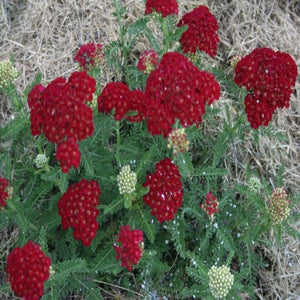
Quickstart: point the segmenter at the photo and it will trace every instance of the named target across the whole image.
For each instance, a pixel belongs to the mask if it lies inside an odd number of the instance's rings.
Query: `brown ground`
[[[69,76],[77,67],[72,58],[82,43],[97,42],[105,45],[118,37],[118,29],[116,21],[112,14],[113,10],[113,0],[0,0],[0,61],[8,59],[13,53],[16,67],[21,74],[16,83],[21,92],[40,71],[43,76],[41,82],[45,84],[59,76]],[[206,4],[215,15],[219,24],[220,45],[215,63],[228,66],[231,57],[235,55],[244,56],[256,47],[266,47],[290,53],[300,67],[300,1],[294,0],[287,1],[273,0],[227,0],[221,1],[181,0],[180,5],[180,15],[201,4]],[[246,137],[246,146],[241,147],[238,142],[230,149],[229,154],[232,158],[232,165],[228,167],[232,173],[228,180],[237,180],[241,182],[245,180],[245,167],[248,163],[272,184],[280,165],[285,164],[284,180],[285,186],[291,195],[300,192],[300,104],[300,85],[298,80],[295,91],[292,96],[290,108],[277,112],[272,121],[274,128],[288,136],[288,142],[281,143],[270,138],[263,138],[258,145],[254,147],[252,137]],[[285,235],[283,245],[279,247],[275,245],[270,249],[262,249],[272,263],[270,269],[261,271],[261,278],[257,293],[258,299],[300,299],[300,250],[299,241]],[[144,13],[144,0],[123,0],[126,8],[126,19],[133,21]],[[0,126],[11,118],[10,106],[6,98],[0,95]],[[0,252],[5,251],[11,237],[1,232]],[[113,71],[106,68],[103,77],[103,86],[112,79]],[[137,46],[138,51],[144,50],[146,45],[141,41]],[[300,230],[300,222],[295,227]],[[271,234],[267,239],[274,240]],[[219,102],[221,107],[224,96]],[[299,205],[293,209],[300,210]]]

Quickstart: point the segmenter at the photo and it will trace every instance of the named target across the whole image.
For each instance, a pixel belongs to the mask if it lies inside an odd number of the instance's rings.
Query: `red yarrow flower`
[[[150,206],[152,215],[154,215],[160,223],[161,222],[168,221],[174,218],[177,211],[181,206],[182,204],[183,193],[181,181],[181,177],[177,167],[169,158],[165,158],[165,159],[156,164],[156,172],[151,174],[147,175],[146,182],[142,185],[149,188],[148,194],[143,197],[145,204]]]
[[[136,229],[131,230],[130,225],[126,225],[121,227],[118,235],[117,240],[118,245],[113,245],[116,253],[116,259],[121,261],[121,266],[127,268],[130,272],[134,265],[138,264],[143,252],[143,231]]]
[[[206,213],[211,220],[213,220],[214,217],[215,216],[213,215],[220,211],[219,210],[218,205],[219,207],[219,202],[218,202],[216,197],[210,192],[206,194],[206,198],[204,203],[200,204],[200,208]]]
[[[98,66],[102,63],[104,56],[102,52],[102,45],[100,44],[93,43],[89,43],[81,46],[74,58],[74,60],[78,62],[80,66],[83,70],[87,71],[92,67],[100,67]]]
[[[0,176],[0,208],[3,209],[6,205],[6,201],[9,197],[9,190],[8,192],[9,181],[6,179]]]
[[[61,223],[64,230],[68,229],[69,227],[73,227],[73,235],[76,240],[81,240],[84,246],[89,246],[96,235],[99,225],[97,221],[97,217],[99,213],[97,207],[100,203],[99,199],[101,191],[97,182],[92,180],[90,181],[83,179],[79,182],[69,186],[67,190],[59,200],[58,205],[58,212],[61,218]]]
[[[184,53],[190,52],[191,53],[195,53],[198,47],[199,51],[204,51],[212,57],[217,54],[217,50],[219,39],[217,32],[218,28],[217,20],[213,14],[209,10],[206,6],[200,6],[187,13],[182,17],[177,26],[180,27],[188,25],[188,29],[183,33],[180,39],[181,47]]]
[[[220,87],[213,75],[205,71],[201,71],[183,55],[175,52],[170,52],[164,54],[158,68],[153,71],[149,76],[146,83],[145,94],[144,116],[147,122],[149,132],[153,135],[161,134],[166,138],[171,131],[176,118],[179,119],[182,126],[186,127],[193,124],[198,125],[202,120],[202,116],[205,112],[205,103],[211,104],[220,97]]]
[[[44,293],[44,282],[49,279],[50,273],[49,269],[50,269],[51,262],[50,258],[46,256],[41,249],[41,245],[28,241],[22,248],[18,247],[12,250],[10,254],[8,255],[6,268],[7,276],[7,280],[10,284],[13,291],[17,296],[25,300],[37,300],[41,298]]]
[[[298,73],[296,64],[292,57],[289,54],[277,51],[277,52],[269,48],[257,48],[248,55],[242,58],[237,64],[235,68],[235,76],[234,81],[240,86],[245,86],[248,91],[248,94],[245,99],[245,109],[248,120],[253,128],[256,129],[262,125],[267,126],[274,112],[278,108],[289,107],[289,103],[292,89],[295,85],[296,79]]]
[[[178,4],[176,0],[163,0],[165,1],[157,0],[147,0],[146,3],[145,15],[150,14],[155,12],[157,13],[161,13],[164,18],[169,15],[178,15]]]
[[[78,168],[80,164],[81,154],[79,148],[79,146],[75,139],[76,138],[71,137],[64,141],[59,144],[57,148],[56,154],[56,158],[59,162],[60,160],[62,172],[67,173],[71,167]]]
[[[86,105],[83,101],[90,101],[95,91],[96,81],[84,72],[73,72],[68,81],[64,78],[58,77],[46,87],[39,85],[34,87],[28,95],[28,104],[30,109],[32,129],[31,131],[33,135],[39,135],[42,131],[50,142],[57,143],[68,137],[73,137],[79,141],[87,137],[92,135],[94,129],[93,120],[93,114],[91,108]]]
[[[92,100],[96,87],[96,83],[95,79],[89,76],[84,72],[73,72],[68,81],[64,77],[59,77],[54,80],[45,88],[41,85],[37,85],[32,89],[28,95],[28,105],[30,109],[31,129],[31,133],[35,136],[44,133],[45,137],[51,142],[64,145],[70,144],[70,139],[77,141],[73,143],[73,150],[79,149],[75,146],[76,142],[83,140],[88,136],[92,135],[94,130],[93,115],[93,110],[85,103]],[[62,162],[62,151],[58,155],[62,165],[71,165],[67,162]],[[72,163],[73,166],[80,165],[76,163]],[[62,145],[57,148],[62,150]],[[75,154],[71,157],[75,158]]]
[[[152,50],[147,50],[143,52],[139,59],[137,66],[137,69],[140,71],[145,73],[146,74],[150,74],[158,65],[158,55],[155,51],[151,49]]]
[[[106,85],[101,94],[98,98],[98,112],[102,112],[108,114],[115,108],[114,118],[118,121],[124,118],[128,119],[131,122],[137,122],[142,121],[143,117],[142,113],[144,104],[144,95],[141,91],[137,90],[130,91],[127,85],[121,82],[111,82]],[[131,111],[135,111],[137,115],[125,115]]]

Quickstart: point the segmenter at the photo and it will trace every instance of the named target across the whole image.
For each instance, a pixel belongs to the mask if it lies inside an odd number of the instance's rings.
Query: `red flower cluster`
[[[62,173],[63,172],[67,173],[69,169],[73,166],[74,168],[78,168],[80,164],[80,162],[81,154],[79,150],[79,146],[76,142],[75,138],[71,137],[66,139],[68,140],[63,141],[58,145],[56,154],[56,158],[61,164]]]
[[[206,6],[201,5],[192,11],[184,15],[179,22],[177,26],[181,27],[188,24],[188,29],[182,35],[180,39],[181,47],[184,53],[188,52],[195,53],[197,48],[201,51],[203,51],[213,57],[217,54],[217,49],[219,38],[217,33],[218,27],[217,21],[215,17],[209,10]]]
[[[212,220],[214,216],[214,214],[218,212],[219,210],[218,206],[219,204],[216,197],[210,192],[206,194],[206,198],[205,203],[201,204],[200,203],[200,207],[204,210],[203,211],[207,213],[207,214],[210,218]]]
[[[9,185],[9,181],[7,179],[3,178],[0,175],[0,208],[4,209],[4,208],[6,205],[6,200],[8,199],[9,195],[8,189],[7,189]]]
[[[94,130],[93,117],[93,111],[83,102],[91,100],[95,91],[96,83],[95,79],[91,78],[84,72],[73,72],[68,81],[64,78],[60,77],[51,82],[46,88],[41,85],[35,86],[28,95],[28,104],[30,109],[31,119],[31,131],[33,135],[38,135],[43,132],[49,141],[55,143],[60,143],[69,138],[74,138],[75,142],[85,139],[87,136],[91,136]],[[65,167],[64,172],[69,171]]]
[[[62,227],[65,231],[69,226],[74,228],[73,235],[76,240],[81,240],[84,246],[89,246],[96,235],[98,227],[97,217],[99,212],[96,206],[100,204],[99,197],[101,193],[99,185],[96,181],[89,181],[82,179],[79,183],[69,186],[67,190],[59,200],[58,205],[58,212],[61,217]]]
[[[220,87],[213,75],[205,71],[201,71],[180,53],[170,52],[163,55],[162,59],[157,69],[152,72],[147,79],[145,91],[145,106],[144,115],[147,122],[149,132],[154,135],[163,134],[166,138],[172,129],[172,126],[175,122],[175,118],[178,118],[184,127],[194,124],[198,125],[202,121],[201,117],[205,112],[205,103],[210,104],[220,97]]]
[[[49,270],[51,263],[50,258],[45,256],[39,245],[30,241],[21,248],[18,247],[12,250],[10,254],[8,255],[6,269],[7,275],[7,279],[11,286],[11,288],[17,296],[25,300],[37,300],[41,298],[44,293],[44,282],[49,279],[50,274]]]
[[[297,66],[294,60],[289,54],[277,51],[276,52],[268,48],[257,48],[248,55],[241,59],[236,66],[235,71],[235,82],[240,86],[245,86],[249,93],[248,94],[245,99],[245,112],[246,110],[248,120],[253,128],[256,129],[262,125],[267,126],[274,112],[278,108],[289,107],[290,96],[292,92],[292,88],[295,84],[297,75]]]
[[[145,14],[150,14],[154,12],[161,13],[164,18],[168,15],[178,15],[178,4],[176,0],[163,0],[165,1],[157,0],[147,0],[146,3],[146,7]]]
[[[158,55],[155,51],[151,49],[151,50],[144,51],[140,57],[140,58],[138,62],[137,67],[138,70],[147,74],[150,74],[158,65]]]
[[[121,244],[120,246],[113,245],[116,253],[116,259],[122,261],[121,266],[127,268],[131,272],[133,265],[136,265],[139,261],[142,255],[143,249],[143,232],[137,229],[131,230],[130,225],[126,225],[121,227],[118,235],[117,242]]]
[[[101,94],[98,98],[98,112],[102,112],[108,114],[115,108],[114,118],[118,121],[125,117],[127,119],[132,122],[136,121],[137,122],[142,121],[143,117],[142,114],[144,102],[144,95],[141,91],[137,90],[130,91],[127,85],[121,82],[111,82],[106,85]],[[136,111],[138,115],[129,116],[125,116],[128,111]]]
[[[149,187],[149,193],[143,197],[145,203],[150,206],[152,215],[156,217],[159,222],[169,221],[175,217],[174,213],[175,214],[182,204],[183,193],[181,181],[181,177],[177,167],[169,158],[167,158],[156,164],[156,172],[152,174],[147,175],[146,182],[142,185],[145,187]]]
[[[78,62],[82,69],[88,71],[92,65],[92,67],[97,67],[102,63],[104,55],[102,52],[102,44],[91,43],[90,44],[86,44],[82,45],[77,53],[74,58],[74,60]]]

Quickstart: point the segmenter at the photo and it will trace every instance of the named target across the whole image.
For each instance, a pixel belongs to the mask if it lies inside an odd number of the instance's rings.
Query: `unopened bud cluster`
[[[187,54],[187,58],[192,62],[195,63],[197,60],[197,53],[188,52]]]
[[[118,176],[117,175],[117,180],[120,194],[131,194],[135,192],[136,188],[137,178],[136,174],[132,171],[131,170],[129,165],[125,165],[127,166],[123,166]]]
[[[284,188],[276,188],[272,193],[272,194],[268,201],[269,212],[271,219],[272,223],[275,225],[281,224],[283,220],[287,218],[290,212],[290,208],[288,207],[290,202],[288,198],[287,199],[287,194]]]
[[[6,87],[9,83],[16,79],[18,74],[17,73],[16,69],[15,69],[10,61],[2,61],[4,62],[0,62],[0,88]]]
[[[97,108],[98,107],[98,103],[97,99],[98,97],[94,92],[93,96],[92,101],[86,101],[86,104],[93,110]]]
[[[47,158],[45,154],[38,154],[35,159],[34,162],[36,166],[38,169],[43,168],[45,164],[46,164],[48,159]]]
[[[232,69],[235,70],[235,68],[238,63],[241,59],[241,57],[239,56],[233,56],[230,63]]]
[[[234,279],[234,275],[230,273],[230,268],[224,265],[220,267],[212,266],[208,273],[209,279],[209,287],[213,296],[217,299],[224,299],[230,290],[233,284]]]
[[[168,142],[167,147],[169,148],[173,148],[173,155],[178,155],[176,154],[181,153],[189,150],[189,142],[187,139],[187,137],[184,128],[179,128],[181,129],[175,129],[171,131],[168,137]]]
[[[256,177],[252,176],[249,180],[248,184],[249,190],[253,193],[258,193],[260,190],[262,186],[260,179]]]

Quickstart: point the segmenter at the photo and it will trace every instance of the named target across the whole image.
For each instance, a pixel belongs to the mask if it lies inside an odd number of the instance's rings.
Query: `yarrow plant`
[[[158,65],[158,55],[155,51],[151,49],[152,50],[147,50],[143,52],[139,59],[137,66],[138,70],[145,73],[146,74],[150,74]]]
[[[40,74],[22,93],[13,83],[16,73],[9,63],[10,75],[1,69],[6,79],[1,81],[0,91],[9,97],[15,119],[0,128],[0,229],[5,231],[16,230],[0,255],[6,266],[0,264],[0,272],[6,272],[7,283],[1,282],[0,290],[11,299],[18,297],[26,299],[64,299],[72,296],[87,299],[105,299],[112,296],[131,299],[140,298],[209,299],[255,297],[258,270],[265,267],[264,259],[259,257],[255,247],[272,231],[280,243],[281,231],[299,238],[299,233],[290,225],[298,219],[293,207],[298,197],[280,187],[271,192],[267,182],[275,177],[276,186],[283,186],[283,167],[276,176],[256,167],[250,160],[247,167],[233,160],[232,146],[246,148],[245,135],[257,142],[267,134],[270,139],[283,138],[271,126],[266,130],[261,130],[260,125],[266,126],[277,108],[288,107],[297,72],[295,62],[289,54],[266,48],[255,49],[235,63],[234,72],[224,72],[222,62],[211,63],[218,51],[218,23],[212,8],[201,5],[182,15],[177,1],[145,1],[144,15],[133,23],[127,23],[126,11],[118,0],[113,0],[120,36],[103,47],[100,42],[88,42],[80,47],[74,57],[74,67],[67,78],[59,77],[42,84]],[[113,75],[108,83],[102,74],[108,67]],[[145,52],[137,50],[140,36],[144,39]],[[154,21],[157,32],[151,32]],[[229,172],[234,163],[235,172]]]
[[[277,225],[279,224],[289,216],[290,210],[289,206],[290,202],[290,201],[286,192],[284,188],[276,188],[272,193],[267,203],[270,216],[272,224]]]
[[[154,215],[160,223],[161,222],[168,221],[174,218],[177,211],[181,206],[183,194],[181,181],[181,177],[177,167],[169,158],[167,158],[156,164],[156,172],[152,174],[147,175],[147,179],[143,186],[149,188],[149,193],[144,196],[144,202],[150,206],[152,215]]]
[[[248,55],[242,58],[237,64],[235,70],[235,82],[240,86],[245,86],[248,92],[247,96],[245,98],[245,109],[248,120],[253,128],[256,129],[262,125],[267,126],[270,121],[275,110],[279,108],[289,107],[290,98],[292,91],[292,89],[295,85],[297,75],[298,75],[296,63],[289,54],[277,51],[267,48],[262,48],[258,49],[255,49]]]
[[[6,201],[8,200],[9,196],[9,189],[8,191],[9,184],[9,180],[5,179],[0,176],[0,206],[3,210],[6,205]]]
[[[218,202],[216,197],[210,192],[206,194],[205,202],[201,204],[200,205],[201,209],[207,214],[211,221],[213,221],[214,217],[214,216],[218,211],[219,213],[219,202]]]
[[[230,273],[230,268],[224,265],[220,267],[216,267],[216,265],[212,266],[208,273],[209,279],[209,285],[211,292],[215,299],[223,299],[226,297],[232,286],[234,281],[234,275]]]
[[[18,77],[18,73],[16,69],[13,66],[12,62],[8,60],[6,61],[4,61],[0,62],[0,89],[6,87],[11,83]]]
[[[25,300],[39,300],[44,293],[44,282],[49,279],[49,270],[51,263],[50,257],[45,256],[44,252],[41,250],[41,246],[29,240],[22,248],[18,247],[12,250],[10,254],[8,255],[6,269],[7,275],[7,279],[12,289],[18,297],[20,297]]]
[[[69,227],[73,227],[73,235],[76,240],[81,240],[84,246],[89,246],[96,235],[99,225],[97,221],[97,217],[99,212],[96,206],[100,204],[99,197],[101,193],[99,185],[96,181],[89,181],[82,179],[79,183],[69,186],[68,190],[63,195],[59,200],[58,205],[58,212],[61,218],[62,227],[65,231]]]
[[[189,150],[189,140],[188,142],[186,135],[184,127],[179,129],[176,129],[172,130],[168,136],[168,143],[167,147],[173,149],[173,155],[178,155],[176,154],[181,153]]]
[[[132,231],[129,225],[126,225],[121,227],[118,235],[117,242],[120,245],[113,245],[116,253],[116,259],[121,260],[122,264],[122,267],[126,267],[130,271],[132,270],[133,266],[137,264],[142,256],[143,248],[143,233],[141,230],[133,229]]]
[[[117,177],[118,185],[120,194],[131,194],[135,192],[136,190],[137,177],[135,173],[132,171],[131,170],[129,165],[123,166],[118,176]]]
[[[103,61],[104,59],[104,55],[102,52],[102,44],[89,43],[81,46],[74,58],[74,60],[78,62],[80,66],[83,70],[87,71],[91,68],[99,67]]]

